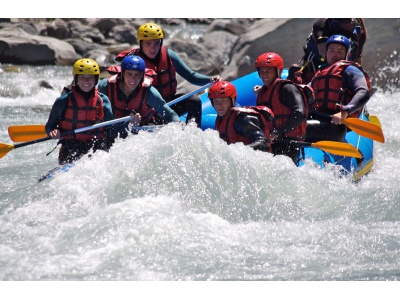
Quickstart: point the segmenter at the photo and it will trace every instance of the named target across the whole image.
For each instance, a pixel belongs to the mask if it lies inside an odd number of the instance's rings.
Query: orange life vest
[[[80,93],[76,91],[76,88],[72,86],[71,91],[68,96],[68,101],[66,110],[60,122],[60,131],[69,131],[93,125],[101,122],[104,118],[103,101],[98,92],[96,87],[93,95],[87,100]],[[103,136],[103,127],[97,129],[85,132],[75,134],[74,139],[82,141],[89,141],[96,137],[101,139]],[[64,139],[72,139],[72,135],[64,136]]]

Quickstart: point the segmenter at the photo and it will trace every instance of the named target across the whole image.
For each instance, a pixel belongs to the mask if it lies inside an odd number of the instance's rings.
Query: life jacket
[[[358,64],[352,61],[342,60],[322,70],[318,70],[311,82],[311,85],[315,94],[315,101],[310,105],[313,110],[321,111],[331,115],[341,111],[341,107],[348,104],[352,99],[354,95],[353,91],[347,88],[342,89],[342,75],[345,69],[349,66],[355,66],[362,71],[366,79],[369,91],[371,87],[371,84],[368,76],[364,69]],[[358,118],[363,109],[361,107],[359,110],[348,116]]]
[[[69,131],[93,125],[101,122],[104,118],[103,101],[98,92],[97,87],[95,89],[94,95],[91,96],[88,101],[78,92],[74,86],[71,86],[71,91],[68,95],[68,101],[66,109],[62,118],[61,118],[59,126],[61,131]],[[72,135],[64,136],[63,139],[69,139],[74,138],[80,141],[88,141],[94,139],[95,137],[99,138],[103,138],[103,127],[97,129]]]
[[[288,120],[291,115],[291,110],[280,102],[280,92],[284,84],[293,84],[301,91],[303,102],[304,102],[306,115],[308,116],[309,110],[309,101],[313,101],[314,95],[312,88],[307,85],[299,84],[294,84],[292,81],[279,78],[277,78],[274,83],[270,88],[263,86],[258,93],[257,98],[257,105],[268,106],[274,113],[274,118],[272,122],[273,129],[278,128]],[[305,140],[306,128],[306,120],[298,126],[292,130],[286,133],[286,137],[295,138],[301,140]]]
[[[141,53],[139,48],[124,51],[120,53],[116,56],[116,60],[131,54],[141,57],[145,62],[147,68],[154,70],[157,74],[153,78],[153,86],[159,91],[165,101],[166,100],[168,102],[172,100],[174,96],[177,92],[177,86],[176,71],[170,58],[168,54],[167,48],[165,46],[161,46],[160,51],[160,56],[159,61],[156,66],[153,61],[148,59],[146,56]]]
[[[128,49],[130,50],[125,50],[117,54],[115,58],[115,61],[120,62],[128,55],[133,54],[135,54],[132,52],[136,49]]]
[[[120,74],[116,74],[111,76],[107,79],[108,83],[108,96],[112,106],[112,108],[115,118],[121,118],[129,115],[134,110],[142,116],[142,121],[140,122],[144,125],[148,124],[153,117],[156,113],[155,109],[147,104],[146,96],[148,91],[149,86],[144,79],[141,85],[137,87],[134,96],[130,99],[126,101],[117,99],[117,85],[118,81],[117,78]]]
[[[234,124],[236,120],[238,113],[242,112],[257,116],[258,116],[261,121],[261,128],[266,138],[269,138],[270,134],[271,125],[270,123],[274,116],[274,114],[268,107],[262,106],[246,106],[244,107],[232,107],[228,113],[224,118],[217,117],[215,125],[216,130],[218,130],[220,134],[220,138],[227,142],[229,144],[234,143],[241,142],[247,145],[253,143],[246,136],[242,135],[236,133],[234,129]]]

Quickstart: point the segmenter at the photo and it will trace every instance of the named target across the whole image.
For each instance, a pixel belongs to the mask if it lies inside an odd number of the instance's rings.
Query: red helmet
[[[263,54],[262,54],[256,59],[255,64],[255,68],[266,67],[274,67],[276,68],[278,72],[278,77],[282,71],[284,67],[284,63],[282,57],[277,54],[273,52],[268,52]]]
[[[211,100],[215,98],[221,98],[230,97],[232,100],[232,105],[235,107],[237,94],[235,86],[231,83],[227,81],[221,81],[214,83],[209,90],[208,94],[208,98]]]

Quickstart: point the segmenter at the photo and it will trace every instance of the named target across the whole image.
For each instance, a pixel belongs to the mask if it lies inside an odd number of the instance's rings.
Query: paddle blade
[[[369,121],[377,125],[381,128],[382,128],[379,118],[375,115],[369,115],[368,120],[369,118]]]
[[[6,144],[0,143],[0,158],[4,157],[7,153],[13,149],[14,149],[14,145],[8,144]]]
[[[385,142],[384,136],[381,128],[379,125],[363,120],[355,118],[347,118],[344,122],[345,125],[358,134],[376,141],[383,143]]]
[[[313,147],[318,148],[322,150],[336,155],[349,156],[349,157],[362,158],[362,154],[352,145],[347,143],[331,141],[320,141],[313,143],[309,146]]]
[[[368,117],[370,122],[378,126],[382,129],[382,126],[379,119],[376,115],[369,115],[369,117]],[[383,141],[384,143],[384,137],[382,132]]]
[[[43,125],[14,125],[8,127],[8,132],[10,137],[13,142],[25,142],[43,138],[47,137],[47,135],[45,131],[45,126]]]

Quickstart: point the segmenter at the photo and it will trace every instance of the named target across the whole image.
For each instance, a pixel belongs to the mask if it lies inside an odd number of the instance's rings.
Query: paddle
[[[47,135],[45,132],[45,126],[43,125],[33,124],[35,125],[13,125],[8,127],[8,132],[10,137],[13,142],[26,142],[47,137]],[[209,87],[214,83],[211,82],[207,84],[172,101],[167,104],[170,106],[177,103],[191,96],[200,92]],[[150,130],[147,128],[140,128],[138,127],[134,130]]]
[[[182,96],[169,102],[168,103],[169,106],[173,105],[185,99],[202,91],[209,87],[214,83],[212,82],[209,83],[197,89]]]
[[[9,136],[13,142],[26,142],[47,137],[47,135],[45,132],[45,125],[13,125],[8,128]],[[151,131],[163,125],[148,125],[146,126],[142,126],[132,127],[132,130],[136,130]]]
[[[37,139],[39,139],[47,137],[47,135],[45,131],[45,125],[13,125],[8,127],[8,132],[10,137],[13,142],[25,142]]]
[[[355,118],[346,118],[342,123],[355,132],[360,135],[371,139],[379,142],[384,143],[385,140],[384,137],[381,127],[376,124],[363,120]],[[324,117],[328,118],[332,118],[332,116],[328,114],[319,111],[315,111],[315,110],[310,112],[310,114],[315,114]]]
[[[157,129],[159,129],[165,125],[143,125],[145,126],[141,126],[131,127],[131,131],[153,131]]]
[[[362,154],[353,145],[346,143],[342,142],[330,141],[320,141],[312,143],[310,142],[305,142],[292,140],[288,141],[283,140],[278,142],[286,142],[292,144],[296,144],[300,146],[310,147],[315,148],[317,148],[323,151],[337,155],[353,157],[358,158],[362,158]]]
[[[61,137],[68,135],[75,134],[91,130],[98,128],[107,126],[127,121],[129,121],[133,118],[131,116],[127,116],[125,117],[108,121],[85,127],[69,131],[66,131],[61,133]],[[49,137],[45,137],[45,138],[38,139],[18,144],[6,144],[0,143],[0,158],[4,157],[10,150],[14,149],[46,141],[51,140],[53,139]]]

